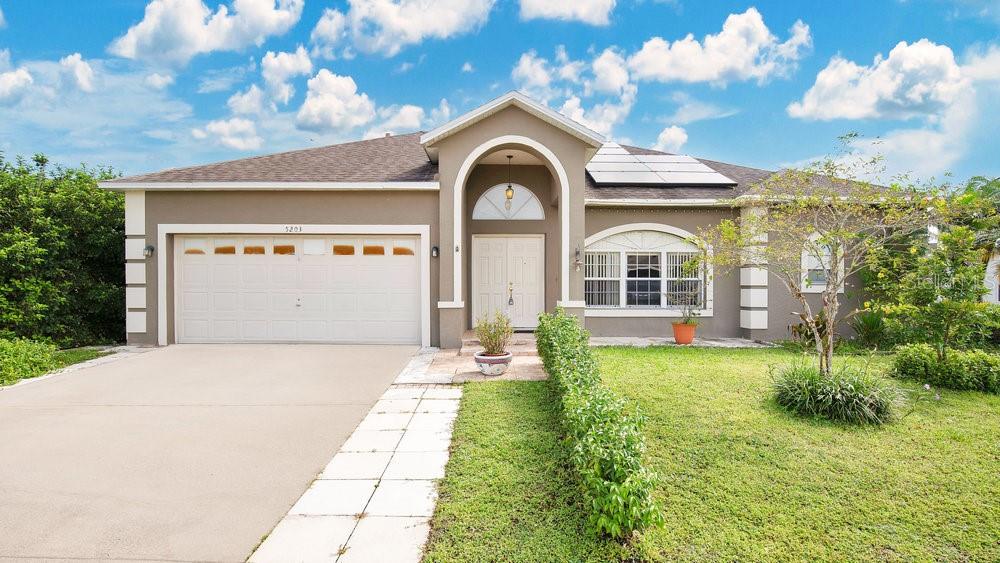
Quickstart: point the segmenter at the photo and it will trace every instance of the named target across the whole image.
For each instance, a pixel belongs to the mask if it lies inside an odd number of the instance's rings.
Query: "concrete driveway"
[[[276,524],[335,453],[416,350],[414,346],[218,345],[178,345],[0,391],[0,559],[97,559],[195,561],[243,561]]]

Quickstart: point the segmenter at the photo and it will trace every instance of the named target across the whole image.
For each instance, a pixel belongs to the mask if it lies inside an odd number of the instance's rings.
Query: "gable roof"
[[[508,107],[514,106],[585,142],[598,150],[605,141],[603,136],[579,123],[517,91],[511,91],[434,129],[423,134],[420,139],[432,161],[437,162],[437,152],[431,145],[495,114]]]

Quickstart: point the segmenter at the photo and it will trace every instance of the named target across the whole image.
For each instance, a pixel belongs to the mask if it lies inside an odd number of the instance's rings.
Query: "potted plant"
[[[688,345],[693,342],[698,324],[697,316],[699,311],[701,294],[699,289],[677,293],[664,293],[667,299],[668,304],[678,306],[681,313],[680,320],[672,323],[673,332],[675,343],[679,345]]]
[[[512,360],[512,354],[506,349],[513,334],[513,330],[510,319],[498,310],[492,320],[485,316],[478,319],[475,328],[475,332],[479,341],[483,348],[481,352],[475,353],[474,360],[480,372],[485,375],[496,376],[503,374],[507,369]]]
[[[673,332],[675,343],[681,345],[688,345],[693,342],[698,324],[697,312],[691,304],[684,304],[681,309],[681,321],[672,323]]]

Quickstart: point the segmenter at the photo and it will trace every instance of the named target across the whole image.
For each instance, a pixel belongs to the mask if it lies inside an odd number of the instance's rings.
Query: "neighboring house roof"
[[[210,189],[272,189],[278,187],[291,189],[326,188],[337,187],[347,189],[437,189],[438,167],[425,152],[421,140],[422,132],[411,133],[196,166],[172,169],[101,182],[100,186],[111,189],[148,188],[183,189],[196,187]],[[651,204],[682,200],[692,204],[703,201],[733,198],[743,194],[754,184],[771,176],[774,172],[702,159],[697,160],[736,182],[736,186],[686,186],[682,185],[644,186],[599,186],[586,173],[585,199],[590,203],[611,205],[618,201],[629,200]],[[622,145],[629,153],[639,155],[670,154],[661,151]]]
[[[602,135],[534,100],[517,91],[511,91],[422,135],[419,142],[427,148],[428,155],[435,163],[437,159],[437,152],[431,145],[497,113],[510,106],[514,106],[587,143],[596,149],[601,147],[605,140]]]

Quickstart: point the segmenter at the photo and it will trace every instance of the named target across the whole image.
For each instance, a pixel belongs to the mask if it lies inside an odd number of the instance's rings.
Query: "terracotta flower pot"
[[[512,360],[512,353],[506,352],[502,355],[486,355],[480,352],[474,353],[474,360],[480,372],[485,375],[490,376],[498,376],[504,373],[507,369]]]
[[[695,336],[697,326],[696,324],[682,323],[672,323],[674,338],[676,344],[683,345],[688,345],[692,343]]]

